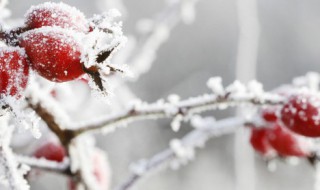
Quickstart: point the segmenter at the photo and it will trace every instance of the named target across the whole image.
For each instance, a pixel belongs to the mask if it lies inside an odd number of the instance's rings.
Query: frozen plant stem
[[[193,149],[198,147],[202,147],[205,142],[211,138],[224,135],[233,133],[236,129],[247,124],[244,119],[233,117],[235,118],[229,118],[221,120],[211,124],[211,126],[203,127],[205,128],[196,129],[192,131],[185,136],[180,140],[183,147]],[[139,180],[160,169],[161,169],[170,164],[171,161],[182,159],[175,152],[175,151],[171,149],[167,149],[155,155],[150,159],[146,161],[140,162],[142,163],[139,167],[139,172],[134,172],[119,186],[114,190],[128,190],[133,188]]]

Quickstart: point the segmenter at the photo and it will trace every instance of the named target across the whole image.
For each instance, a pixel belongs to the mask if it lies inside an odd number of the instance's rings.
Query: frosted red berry
[[[62,28],[70,29],[75,30],[81,32],[88,32],[88,25],[84,14],[77,9],[63,3],[58,3],[48,2],[32,7],[26,14],[26,22],[27,28],[31,29],[40,28],[44,26],[58,26]]]
[[[32,68],[40,75],[45,78],[51,81],[58,82],[62,82],[69,81],[75,79],[84,74],[83,68],[80,59],[81,52],[80,51],[80,45],[71,34],[66,31],[62,29],[53,28],[49,27],[50,28],[45,28],[37,29],[30,31],[26,33],[21,37],[20,46],[24,47],[31,63]]]
[[[276,122],[278,119],[277,113],[278,109],[277,107],[270,107],[262,109],[261,114],[262,117],[265,121],[270,122]]]
[[[318,96],[310,94],[300,94],[291,96],[288,101],[283,107],[281,111],[281,119],[287,128],[299,134],[309,137],[320,137],[320,112],[319,114],[320,99]]]
[[[1,48],[0,49],[0,94],[3,95],[19,96],[21,91],[25,89],[28,80],[29,68],[28,61],[24,52],[21,48],[5,47]]]
[[[271,145],[269,143],[267,138],[268,130],[270,129],[266,128],[255,128],[255,127],[251,129],[251,131],[250,142],[253,148],[259,153],[264,156],[268,156],[266,157],[273,155],[275,152]]]
[[[50,142],[43,145],[39,148],[38,148],[34,154],[35,157],[40,158],[44,158],[48,160],[59,162],[62,162],[64,159],[66,155],[66,151],[65,151],[64,147],[59,144],[55,144],[55,143]]]
[[[308,144],[305,139],[302,139],[302,137],[295,134],[291,132],[287,129],[281,126],[279,125],[281,124],[275,123],[267,132],[267,137],[268,141],[272,147],[276,150],[279,155],[284,156],[290,156],[305,157],[309,155],[310,155]]]

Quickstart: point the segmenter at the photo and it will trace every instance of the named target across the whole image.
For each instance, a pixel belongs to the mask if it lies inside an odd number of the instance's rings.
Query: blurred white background
[[[237,52],[238,33],[236,0],[200,0],[197,9],[196,22],[191,25],[179,24],[172,32],[169,40],[160,48],[157,59],[149,73],[142,76],[137,82],[130,85],[135,94],[142,99],[151,102],[172,93],[177,93],[183,98],[200,94],[208,91],[205,84],[208,78],[212,76],[222,76],[225,85],[235,80],[235,64]],[[316,0],[303,1],[299,0],[258,0],[258,7],[261,32],[257,65],[257,79],[264,84],[265,89],[269,90],[280,84],[287,83],[295,76],[302,75],[309,71],[320,71],[320,1]],[[198,150],[195,160],[177,171],[168,170],[157,173],[140,182],[135,189],[144,190],[174,190],[178,189],[191,190],[199,189],[204,190],[220,189],[227,190],[235,189],[235,178],[233,148],[233,136],[229,135],[211,140],[204,149]],[[143,158],[147,158],[167,147],[170,139],[180,137],[191,129],[187,126],[176,134],[169,128],[169,121],[163,120],[158,122],[151,121],[136,123],[127,128],[105,136],[98,136],[98,145],[107,151],[113,170],[113,177],[112,184],[115,185],[123,181],[128,174],[128,167],[131,162]],[[268,171],[265,163],[260,157],[256,156],[256,189],[263,190],[287,190],[312,189],[313,183],[313,168],[303,161],[297,166],[291,166],[284,163],[278,162],[278,169],[274,172]],[[128,12],[124,19],[124,34],[136,34],[136,28],[135,24],[137,20],[154,16],[165,4],[161,1],[139,0],[123,0]],[[47,174],[32,182],[32,189],[39,190],[47,190],[66,189],[66,183],[64,177]],[[89,17],[95,13],[99,13],[106,10],[101,10],[101,0],[65,0],[64,2],[77,7]],[[40,0],[10,0],[9,8],[11,9],[14,18],[21,18],[30,6],[44,2]],[[221,112],[211,112],[217,119],[233,114],[232,109]],[[59,178],[59,183],[51,178]]]

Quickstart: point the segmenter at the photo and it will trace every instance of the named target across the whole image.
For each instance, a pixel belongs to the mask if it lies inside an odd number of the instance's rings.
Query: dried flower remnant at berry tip
[[[288,101],[283,107],[281,111],[281,119],[287,128],[301,135],[309,137],[320,137],[320,99],[318,94],[306,93],[301,93],[290,96]]]
[[[78,36],[73,34],[81,34],[73,32],[69,30],[59,28],[55,27],[42,27],[42,28],[29,31],[21,35],[20,46],[25,48],[27,54],[31,62],[31,66],[38,74],[47,79],[56,82],[63,82],[73,80],[79,77],[84,73],[82,65],[80,61],[81,49],[79,41],[77,39]]]
[[[36,6],[32,6],[29,10],[25,15],[26,20],[25,22],[28,28],[31,29],[40,28],[44,26],[58,26],[62,28],[70,29],[75,30],[79,32],[87,32],[89,28],[84,14],[77,9],[61,2],[59,3],[47,2]]]

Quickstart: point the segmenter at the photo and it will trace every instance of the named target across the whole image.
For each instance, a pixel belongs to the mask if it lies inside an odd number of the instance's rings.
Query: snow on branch
[[[47,171],[56,172],[61,174],[70,175],[69,167],[70,167],[69,159],[66,159],[62,162],[57,162],[48,160],[44,158],[38,158],[25,156],[19,155],[15,155],[16,160],[20,163],[25,164],[33,168],[35,168]]]
[[[217,93],[206,94],[180,101],[176,100],[173,100],[166,102],[162,100],[152,104],[148,104],[143,102],[137,102],[122,112],[109,115],[103,118],[97,119],[93,122],[83,122],[72,127],[77,135],[89,131],[94,131],[103,128],[106,133],[118,126],[125,126],[130,123],[135,121],[151,119],[170,118],[174,118],[172,125],[173,129],[178,129],[181,122],[190,120],[193,115],[203,112],[216,109],[223,109],[234,106],[243,105],[269,105],[282,104],[284,100],[281,96],[275,94],[263,92],[256,82],[250,82],[247,88],[237,81],[224,90],[223,94],[215,94]],[[216,87],[211,86],[211,90]],[[258,86],[260,88],[254,88]]]
[[[175,168],[181,164],[185,164],[188,160],[193,159],[194,155],[194,149],[203,147],[206,141],[213,137],[220,136],[232,133],[239,127],[246,125],[246,121],[241,118],[233,117],[214,122],[207,123],[207,125],[200,128],[195,129],[189,133],[180,140],[172,140],[170,143],[170,148],[167,149],[155,155],[148,160],[142,160],[133,165],[132,170],[132,174],[120,185],[115,190],[128,190],[132,188],[139,180],[147,176],[153,172],[160,169],[165,168],[165,166],[171,165]]]
[[[11,190],[27,190],[31,189],[27,182],[24,178],[23,175],[25,174],[25,170],[19,170],[20,166],[21,167],[16,160],[10,147],[9,146],[11,140],[12,134],[14,128],[13,126],[9,126],[6,120],[9,119],[5,116],[1,116],[1,124],[0,145],[0,158],[1,168],[5,177],[1,182],[1,183],[9,186]]]

